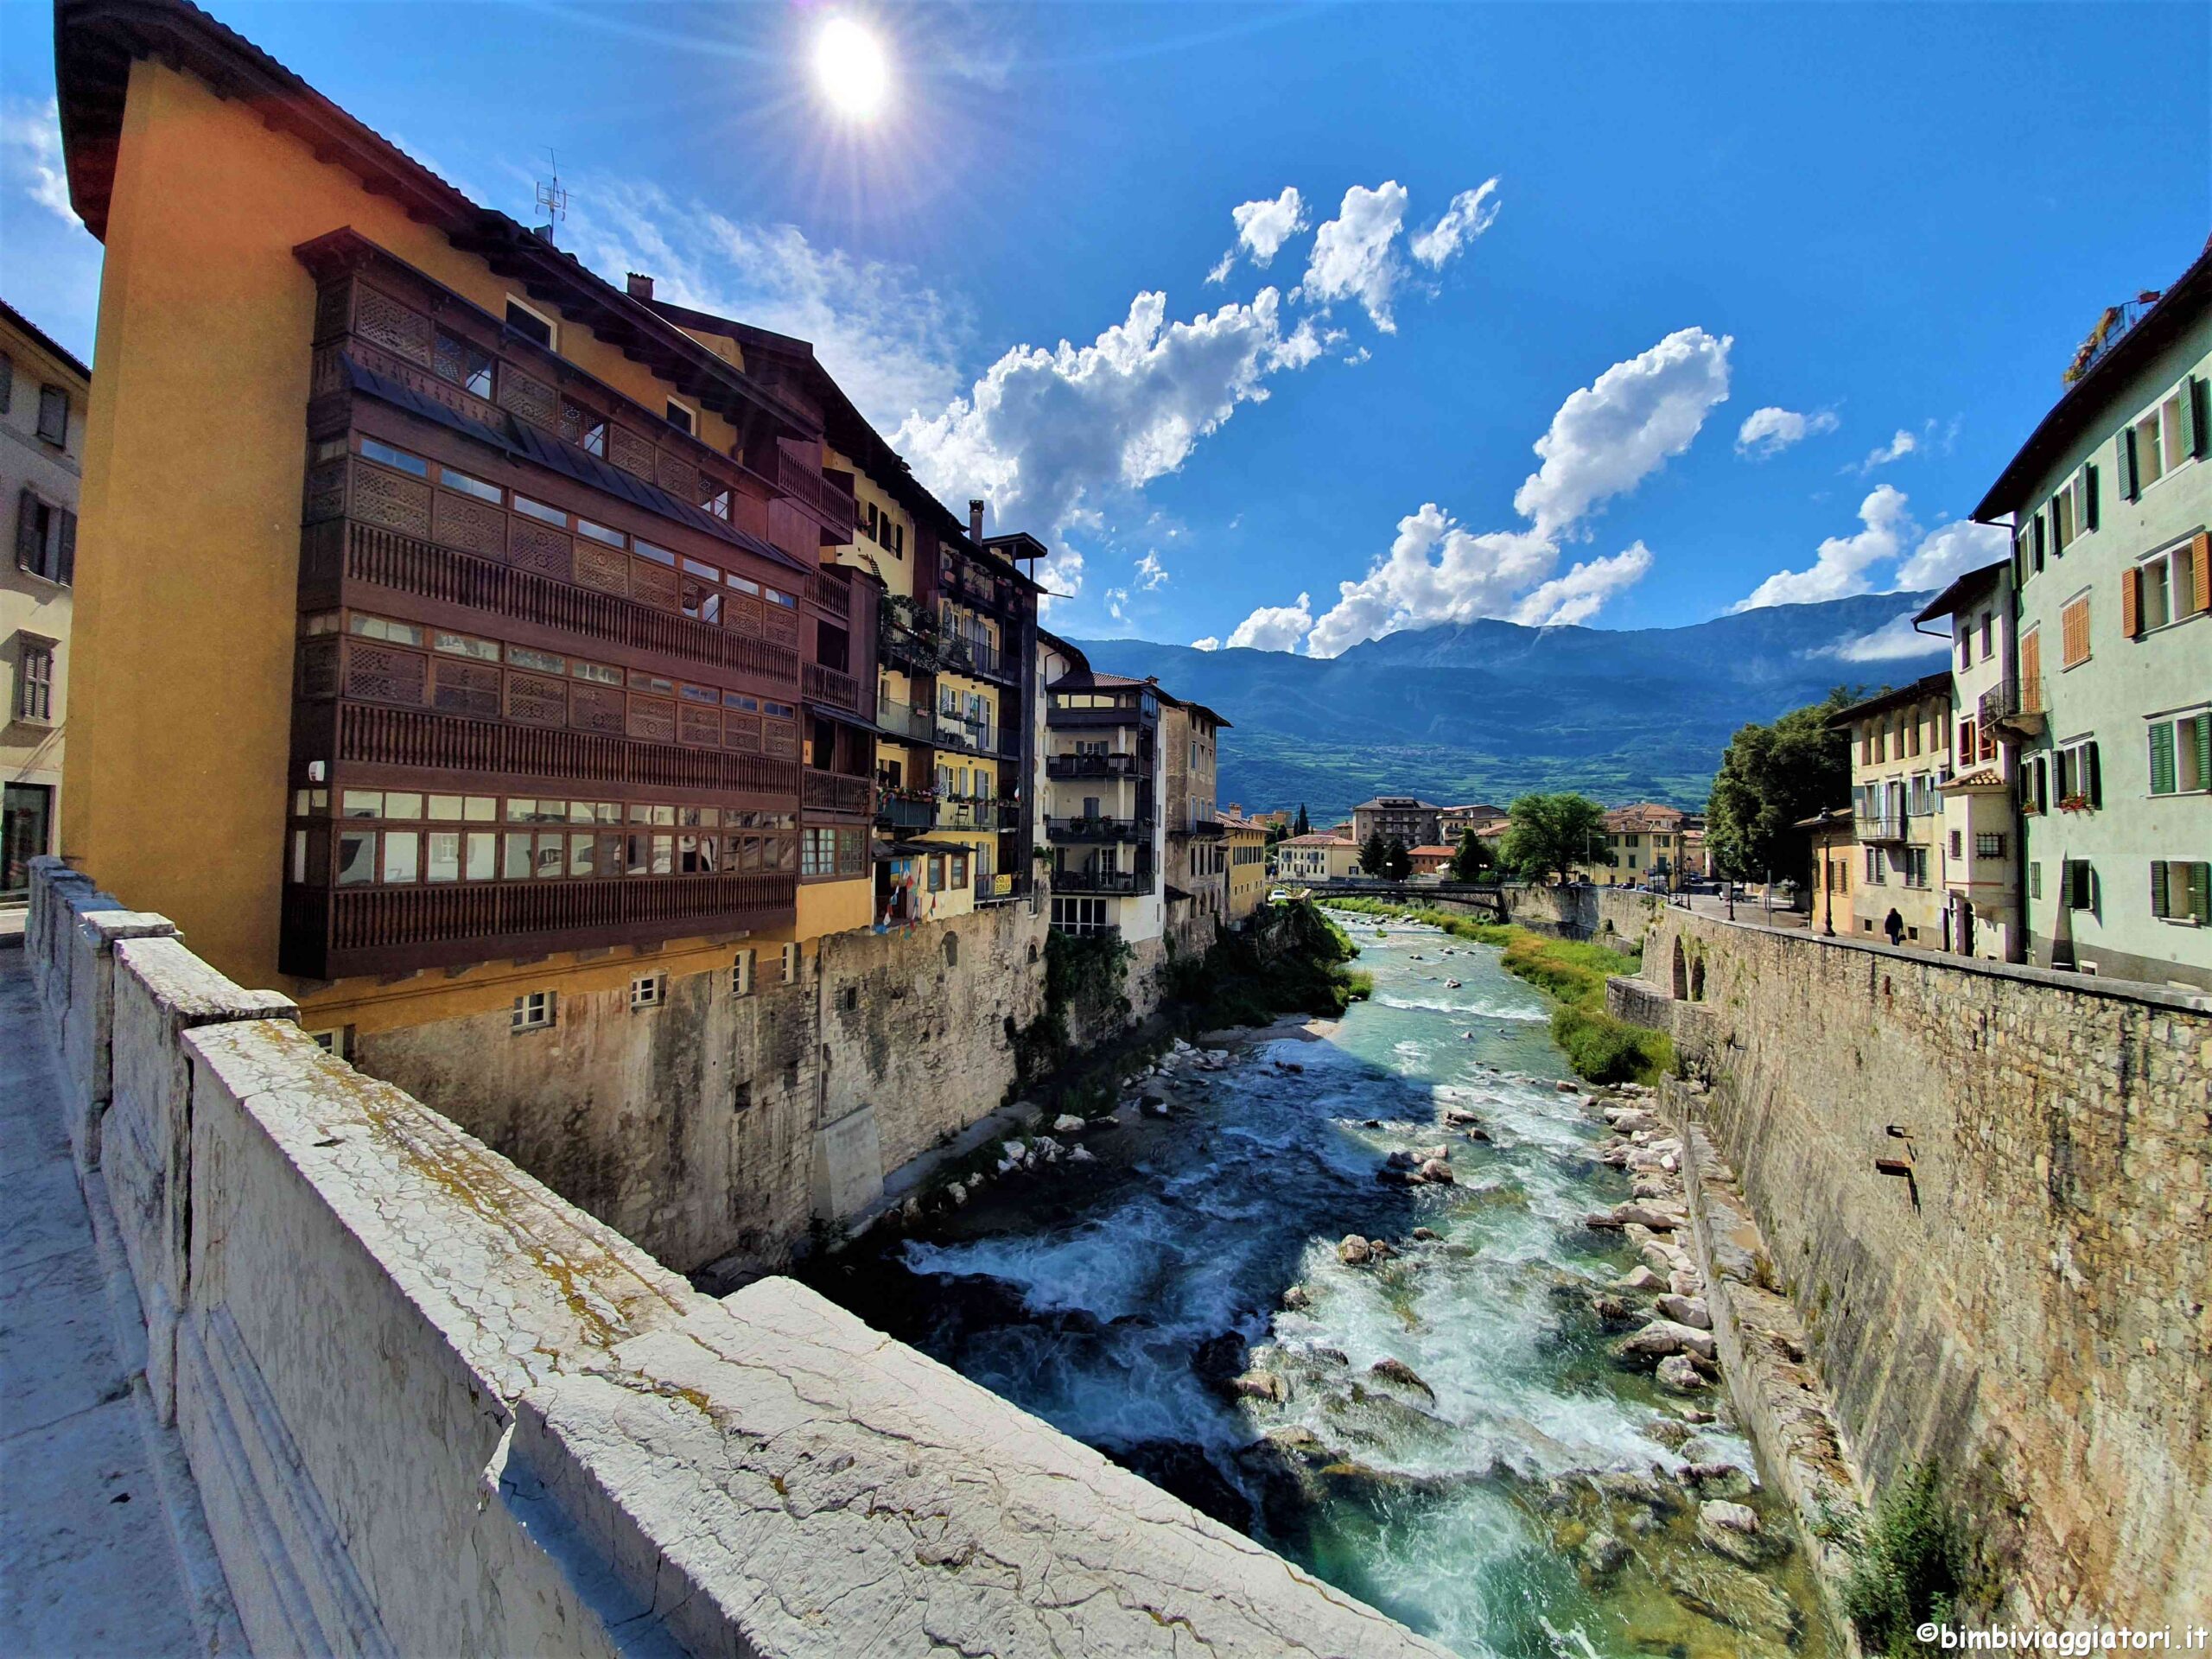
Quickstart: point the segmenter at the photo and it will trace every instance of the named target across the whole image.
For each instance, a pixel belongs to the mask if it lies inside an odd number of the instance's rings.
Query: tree
[[[1512,801],[1502,853],[1505,861],[1535,880],[1555,872],[1563,882],[1568,879],[1573,864],[1589,860],[1602,833],[1603,810],[1599,804],[1575,792],[1525,794]]]
[[[1301,802],[1297,810],[1293,833],[1297,836],[1304,836],[1312,832],[1306,806]]]
[[[1388,861],[1388,848],[1380,830],[1372,830],[1361,849],[1359,861],[1363,871],[1370,875],[1379,876],[1384,874]]]
[[[1809,874],[1810,836],[1797,823],[1850,799],[1850,734],[1827,726],[1831,715],[1857,699],[1855,694],[1838,687],[1822,702],[1789,712],[1770,725],[1745,724],[1732,737],[1712,788],[1707,813],[1707,844],[1715,866],[1723,874],[1738,880],[1794,875],[1802,881]]]
[[[1492,854],[1469,825],[1463,828],[1450,865],[1450,875],[1454,881],[1477,882],[1493,863]]]
[[[1392,836],[1387,844],[1384,855],[1384,874],[1392,880],[1404,880],[1412,872],[1412,862],[1410,855],[1402,838]]]
[[[1265,839],[1265,845],[1271,849],[1287,838],[1292,832],[1288,827],[1278,821],[1268,826]]]

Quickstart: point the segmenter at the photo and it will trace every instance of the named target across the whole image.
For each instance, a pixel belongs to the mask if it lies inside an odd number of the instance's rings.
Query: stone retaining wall
[[[46,859],[35,862],[28,963],[66,1057],[75,1146],[88,1198],[124,1236],[137,1293],[155,1329],[147,1377],[181,1433],[249,1642],[262,1653],[803,1656],[922,1652],[1438,1655],[1441,1650],[788,1281],[771,1279],[713,1300],[420,1102],[330,1057],[298,1029],[283,999],[237,987],[192,957],[162,919],[110,908],[105,896]]]
[[[2058,1623],[2101,1618],[2139,1628],[2212,1621],[2212,999],[1724,922],[1668,908],[1654,922],[1640,981],[1615,982],[1610,1005],[1623,1014],[1663,1014],[1687,1067],[1713,1084],[1694,1103],[1751,1201],[1860,1465],[1878,1484],[1909,1460],[1939,1457],[1978,1516],[1978,1536],[2014,1588],[2013,1612]]]

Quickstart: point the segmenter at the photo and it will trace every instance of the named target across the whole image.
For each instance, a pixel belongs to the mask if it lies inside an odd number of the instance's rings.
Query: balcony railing
[[[1983,727],[2009,728],[2031,735],[2043,729],[2045,709],[2043,683],[2039,678],[2020,681],[2007,677],[1982,694],[1977,703],[1978,722]]]
[[[1009,578],[990,575],[967,561],[956,558],[939,569],[940,590],[968,603],[1002,613],[1015,608],[1015,586]]]
[[[1195,838],[1215,839],[1224,837],[1226,834],[1225,827],[1216,818],[1205,817],[1194,820],[1178,832]]]
[[[862,689],[860,682],[851,676],[822,663],[804,664],[803,683],[806,697],[856,713],[862,710]]]
[[[878,825],[894,830],[924,831],[932,827],[935,804],[932,801],[897,798],[886,795],[879,797],[875,812],[875,821]]]
[[[896,700],[879,696],[874,719],[878,729],[898,738],[924,742],[933,742],[935,734],[935,718],[933,710],[915,708]]]
[[[1020,677],[1000,650],[985,643],[961,637],[951,632],[949,617],[940,633],[939,658],[942,671],[958,673],[1007,683],[1014,682]]]
[[[1047,839],[1058,842],[1149,843],[1153,826],[1148,817],[1122,818],[1096,816],[1055,817],[1046,818]]]
[[[1066,708],[1053,702],[1047,709],[1046,724],[1052,729],[1121,727],[1141,729],[1157,726],[1157,711],[1128,705],[1109,708]]]
[[[853,542],[858,511],[853,493],[831,481],[801,448],[779,448],[775,482],[780,493],[798,502],[821,522],[838,544]]]
[[[1124,753],[1100,754],[1055,754],[1046,756],[1046,774],[1050,779],[1135,779],[1140,775],[1138,756]]]
[[[1905,839],[1905,817],[1903,814],[1882,812],[1872,814],[1857,814],[1854,820],[1856,837],[1861,841],[1901,841]]]
[[[1059,869],[1053,871],[1051,880],[1053,893],[1065,894],[1147,895],[1155,891],[1156,877],[1154,871],[1105,871],[1091,869]]]
[[[807,768],[802,773],[802,801],[805,807],[819,811],[868,815],[873,809],[873,785],[869,779]]]
[[[935,804],[934,827],[938,829],[996,831],[1004,826],[1004,810],[1015,804],[993,798],[982,800],[941,799]]]
[[[797,789],[796,764],[791,760],[562,730],[505,725],[431,712],[348,703],[339,709],[338,760],[395,767],[499,774],[576,782],[626,782],[667,787],[792,794]]]
[[[1107,922],[1054,921],[1052,925],[1052,931],[1074,937],[1098,937],[1118,938],[1122,931],[1118,924]]]
[[[850,578],[840,578],[818,569],[810,575],[809,596],[819,607],[841,619],[849,617],[851,600]]]
[[[793,682],[798,678],[798,659],[794,650],[619,596],[457,552],[375,527],[349,523],[345,551],[345,576],[351,581],[481,611],[515,617],[591,639]]]
[[[981,907],[1009,903],[1030,898],[1033,889],[1032,879],[1027,876],[1002,874],[978,878],[974,896],[974,903]]]

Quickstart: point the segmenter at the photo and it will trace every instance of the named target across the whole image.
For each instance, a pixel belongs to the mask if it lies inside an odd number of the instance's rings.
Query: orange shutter
[[[2192,545],[2193,610],[2198,613],[2212,610],[2212,533],[2201,532],[2195,537]]]
[[[2086,659],[2088,654],[2088,600],[2084,598],[2071,602],[2063,608],[2061,617],[2062,639],[2062,667],[2069,668]]]
[[[2140,591],[2140,570],[2132,567],[2121,572],[2121,620],[2123,636],[2133,639],[2139,636]]]
[[[2019,645],[2020,673],[2020,708],[2029,711],[2039,710],[2041,707],[2040,632],[2031,632],[2021,639]]]

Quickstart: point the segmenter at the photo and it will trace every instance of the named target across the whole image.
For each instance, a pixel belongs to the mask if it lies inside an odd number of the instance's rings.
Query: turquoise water
[[[1726,1424],[1690,1426],[1646,1376],[1617,1368],[1587,1297],[1637,1263],[1618,1236],[1584,1230],[1585,1213],[1629,1196],[1626,1178],[1594,1158],[1603,1124],[1554,1083],[1570,1075],[1548,1034],[1548,1004],[1499,966],[1497,951],[1421,929],[1346,917],[1376,989],[1325,1042],[1273,1042],[1207,1080],[1203,1100],[1171,1122],[1092,1137],[1102,1166],[1007,1182],[941,1230],[866,1268],[829,1273],[822,1286],[869,1319],[1465,1655],[1819,1654],[1829,1646],[1795,1557],[1755,1574],[1719,1560],[1691,1536],[1696,1502],[1674,1484],[1622,1478],[1692,1461],[1752,1465],[1751,1448]],[[1374,1179],[1388,1152],[1448,1143],[1457,1184],[1405,1190]],[[1249,1364],[1285,1379],[1287,1400],[1230,1399],[1218,1379]],[[1401,1254],[1379,1266],[1344,1266],[1337,1241],[1353,1232],[1392,1241]],[[1578,1547],[1593,1529],[1622,1540],[1627,1565],[1594,1577]],[[1476,1111],[1492,1141],[1478,1144],[1440,1123],[1452,1106]],[[1376,1379],[1369,1368],[1385,1358],[1409,1366],[1424,1387]],[[1781,1513],[1761,1494],[1751,1499],[1777,1529]]]

